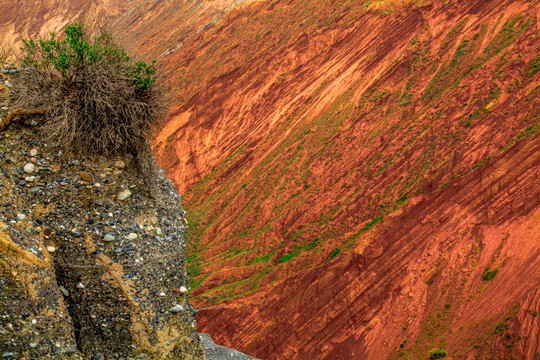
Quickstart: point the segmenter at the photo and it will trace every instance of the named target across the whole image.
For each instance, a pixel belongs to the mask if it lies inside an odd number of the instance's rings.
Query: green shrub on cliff
[[[117,45],[110,34],[104,31],[92,38],[80,24],[65,27],[62,37],[52,32],[48,39],[25,39],[21,51],[21,65],[25,68],[16,86],[12,100],[16,107],[47,110],[43,127],[52,141],[62,144],[77,152],[89,154],[102,154],[106,155],[121,152],[138,153],[164,114],[163,97],[155,86],[155,61],[149,64],[141,61],[133,61],[122,48]]]
[[[445,350],[438,348],[439,349],[434,349],[430,351],[429,352],[430,359],[439,359],[444,358],[447,356],[447,352]]]

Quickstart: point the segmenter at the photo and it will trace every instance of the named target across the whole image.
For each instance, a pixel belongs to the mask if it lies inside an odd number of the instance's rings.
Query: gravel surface
[[[252,357],[239,352],[230,348],[222,346],[215,344],[210,335],[205,333],[200,333],[201,338],[203,347],[206,355],[206,360],[259,360]]]

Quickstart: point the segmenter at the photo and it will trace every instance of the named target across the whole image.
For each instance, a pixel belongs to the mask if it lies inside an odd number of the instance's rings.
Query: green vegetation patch
[[[329,260],[331,260],[338,256],[340,254],[341,250],[341,248],[339,247],[335,249],[334,249],[329,256]]]
[[[490,161],[492,157],[490,156],[488,157],[481,162],[472,166],[473,169],[475,169],[481,166]]]
[[[256,258],[250,263],[252,264],[257,264],[269,261],[271,258],[275,253],[275,251],[271,252]]]
[[[532,75],[536,73],[540,68],[540,55],[538,55],[530,62],[529,67],[529,75]]]
[[[300,250],[298,250],[291,253],[285,254],[278,260],[279,265],[280,264],[289,261],[300,254]]]
[[[497,269],[490,271],[489,272],[489,267],[486,267],[482,275],[482,280],[485,281],[489,281],[493,279],[496,275],[498,271],[498,269]]]
[[[439,349],[434,349],[429,351],[429,358],[432,359],[437,359],[444,358],[447,356],[447,352],[445,350],[438,348]]]
[[[479,68],[488,61],[507,47],[517,40],[526,29],[532,25],[531,20],[527,19],[521,26],[517,26],[520,21],[523,17],[522,15],[518,15],[513,19],[507,22],[489,45],[485,49],[483,53],[479,56],[471,66],[469,72]]]

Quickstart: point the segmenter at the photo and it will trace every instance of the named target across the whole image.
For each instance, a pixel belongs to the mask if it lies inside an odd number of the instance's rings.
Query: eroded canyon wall
[[[540,351],[538,342],[539,224],[538,72],[539,66],[538,1],[269,1],[245,2],[140,2],[115,17],[113,28],[121,40],[144,57],[157,57],[173,98],[168,121],[154,142],[155,153],[184,196],[190,224],[190,265],[197,301],[199,326],[218,341],[264,359],[339,359],[354,358],[427,357],[430,350],[441,347],[453,358],[530,358]]]

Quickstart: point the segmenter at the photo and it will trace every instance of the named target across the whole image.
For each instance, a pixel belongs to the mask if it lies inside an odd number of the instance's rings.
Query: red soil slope
[[[0,18],[0,40],[8,40],[11,42],[18,42],[23,38],[29,36],[45,36],[52,31],[57,31],[67,24],[76,21],[91,24],[97,24],[102,25],[110,22],[127,8],[129,1],[102,0],[90,0],[86,1],[78,0],[42,0],[37,3],[36,1],[24,0],[14,1],[4,0],[0,0],[1,11]]]
[[[199,314],[199,325],[222,342],[264,359],[381,359],[400,355],[411,358],[427,357],[431,349],[441,347],[455,358],[510,358],[529,358],[539,351],[537,306],[532,303],[540,280],[539,223],[538,72],[538,6],[529,2],[412,3],[403,7],[367,8],[351,3],[339,5],[324,1],[287,3],[274,1],[254,4],[228,16],[170,60],[182,77],[181,101],[158,138],[156,152],[184,193],[192,227],[192,264],[198,305],[206,309]]]
[[[156,137],[155,152],[184,196],[191,228],[191,268],[199,312],[198,326],[222,343],[264,359],[353,359],[428,358],[431,349],[442,348],[454,359],[534,359],[540,351],[540,209],[539,74],[538,1],[391,1],[269,0],[230,5],[236,2],[202,2],[196,3],[140,2],[114,19],[114,29],[127,44],[145,56],[158,57],[175,99],[168,123]]]

